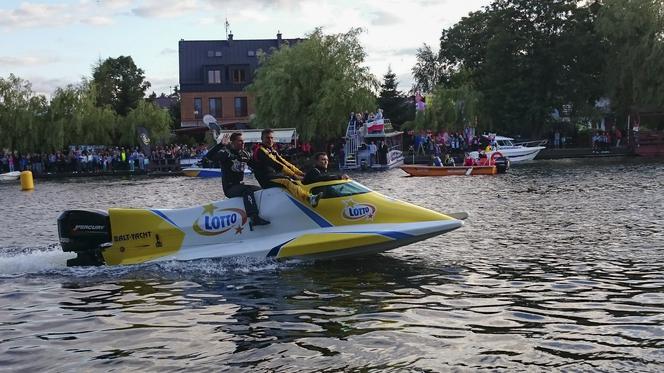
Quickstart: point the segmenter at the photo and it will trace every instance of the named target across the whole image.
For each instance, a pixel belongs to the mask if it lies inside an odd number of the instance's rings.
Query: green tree
[[[664,105],[664,5],[661,0],[604,0],[597,22],[597,29],[608,42],[608,53],[604,73],[604,81],[614,109],[624,118],[631,110],[663,109]]]
[[[536,136],[546,131],[551,112],[565,104],[572,104],[574,108],[583,108],[594,102],[602,92],[599,74],[604,57],[604,47],[600,37],[595,31],[593,25],[598,5],[594,3],[581,3],[575,0],[497,0],[481,11],[473,13],[442,33],[439,58],[441,82],[449,87],[458,88],[468,83],[479,92],[484,114],[480,127],[496,131],[505,131],[510,133]]]
[[[324,35],[321,29],[317,29],[303,41],[293,46],[283,46],[270,55],[260,54],[261,67],[256,71],[254,83],[246,89],[256,95],[256,113],[255,124],[260,127],[295,127],[303,140],[336,138],[344,132],[349,112],[375,108],[376,103],[375,94],[378,84],[376,79],[363,64],[366,54],[358,39],[361,29],[353,29],[344,34]]]
[[[120,120],[118,144],[128,144],[133,146],[137,145],[138,141],[136,127],[144,127],[149,131],[151,140],[155,142],[162,142],[166,140],[170,137],[170,133],[172,121],[168,112],[160,108],[153,103],[145,100],[141,100],[136,108],[130,111],[128,115]]]
[[[49,150],[60,149],[70,145],[98,144],[102,145],[113,143],[115,135],[114,131],[118,120],[117,115],[110,107],[96,107],[96,88],[92,82],[84,80],[79,85],[69,85],[64,88],[59,88],[55,91],[50,103],[48,114],[49,125],[52,130],[46,141],[49,145]]]
[[[409,120],[413,120],[415,113],[414,104],[401,92],[397,90],[398,83],[396,80],[396,76],[389,66],[387,73],[383,76],[383,81],[378,99],[378,106],[383,109],[384,118],[389,118],[394,125],[399,126]]]
[[[100,60],[93,70],[93,82],[97,88],[97,106],[103,106],[107,105],[115,110],[118,115],[126,116],[130,110],[136,108],[145,95],[145,91],[151,86],[150,82],[145,80],[144,71],[136,66],[131,56],[120,56],[117,58],[108,58],[102,62]]]
[[[423,94],[432,92],[435,86],[439,84],[442,78],[442,66],[438,54],[433,52],[430,46],[425,43],[422,47],[418,48],[416,55],[416,65],[412,68],[412,72],[415,82],[415,89],[420,90]]]
[[[8,79],[0,78],[0,148],[5,148],[22,152],[30,152],[40,145],[40,141],[43,135],[44,119],[47,106],[47,102],[44,96],[35,94],[32,90],[30,82],[24,80],[10,73]]]
[[[170,97],[174,100],[173,104],[169,108],[169,113],[171,117],[172,123],[172,128],[176,129],[181,127],[181,98],[180,91],[178,86],[174,86],[173,91],[169,97]]]

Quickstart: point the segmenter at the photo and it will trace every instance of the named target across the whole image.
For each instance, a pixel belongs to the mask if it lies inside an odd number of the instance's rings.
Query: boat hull
[[[413,165],[405,165],[400,168],[411,176],[455,176],[463,175],[467,176],[474,175],[494,175],[498,173],[497,166],[465,166],[445,167],[435,166]]]

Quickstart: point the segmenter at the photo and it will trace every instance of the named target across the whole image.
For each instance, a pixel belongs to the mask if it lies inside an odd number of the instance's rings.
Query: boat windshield
[[[367,193],[372,191],[360,184],[354,181],[348,181],[350,182],[336,184],[332,185],[327,185],[315,187],[311,189],[311,193],[314,194],[323,193],[322,197],[323,199],[332,198],[345,197],[354,195]]]
[[[496,141],[499,146],[514,146],[511,140],[498,140]]]

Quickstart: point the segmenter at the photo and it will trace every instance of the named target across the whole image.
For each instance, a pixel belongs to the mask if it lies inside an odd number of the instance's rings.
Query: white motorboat
[[[5,173],[0,174],[0,181],[11,181],[18,180],[20,176],[20,171],[15,171],[11,172]]]
[[[541,150],[545,149],[547,147],[539,145],[543,143],[543,141],[539,141],[523,143],[515,143],[513,138],[501,136],[495,136],[495,149],[487,153],[487,157],[491,157],[494,153],[499,152],[502,156],[507,157],[512,165],[518,163],[533,160]],[[479,156],[478,152],[472,152],[470,153],[475,159]]]

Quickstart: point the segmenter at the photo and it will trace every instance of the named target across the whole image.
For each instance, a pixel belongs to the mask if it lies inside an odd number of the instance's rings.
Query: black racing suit
[[[269,148],[261,143],[254,151],[253,158],[254,162],[252,168],[259,183],[263,188],[280,187],[287,189],[292,195],[304,201],[308,201],[309,195],[301,186],[292,180],[292,178],[303,177],[304,173],[286,160],[273,148]]]
[[[242,197],[247,215],[252,218],[258,217],[258,209],[254,195],[254,192],[261,189],[259,186],[243,184],[244,171],[247,164],[254,164],[249,152],[242,150],[235,150],[222,144],[218,144],[209,150],[205,157],[214,161],[219,161],[222,171],[222,184],[225,196],[229,198],[238,197]]]

